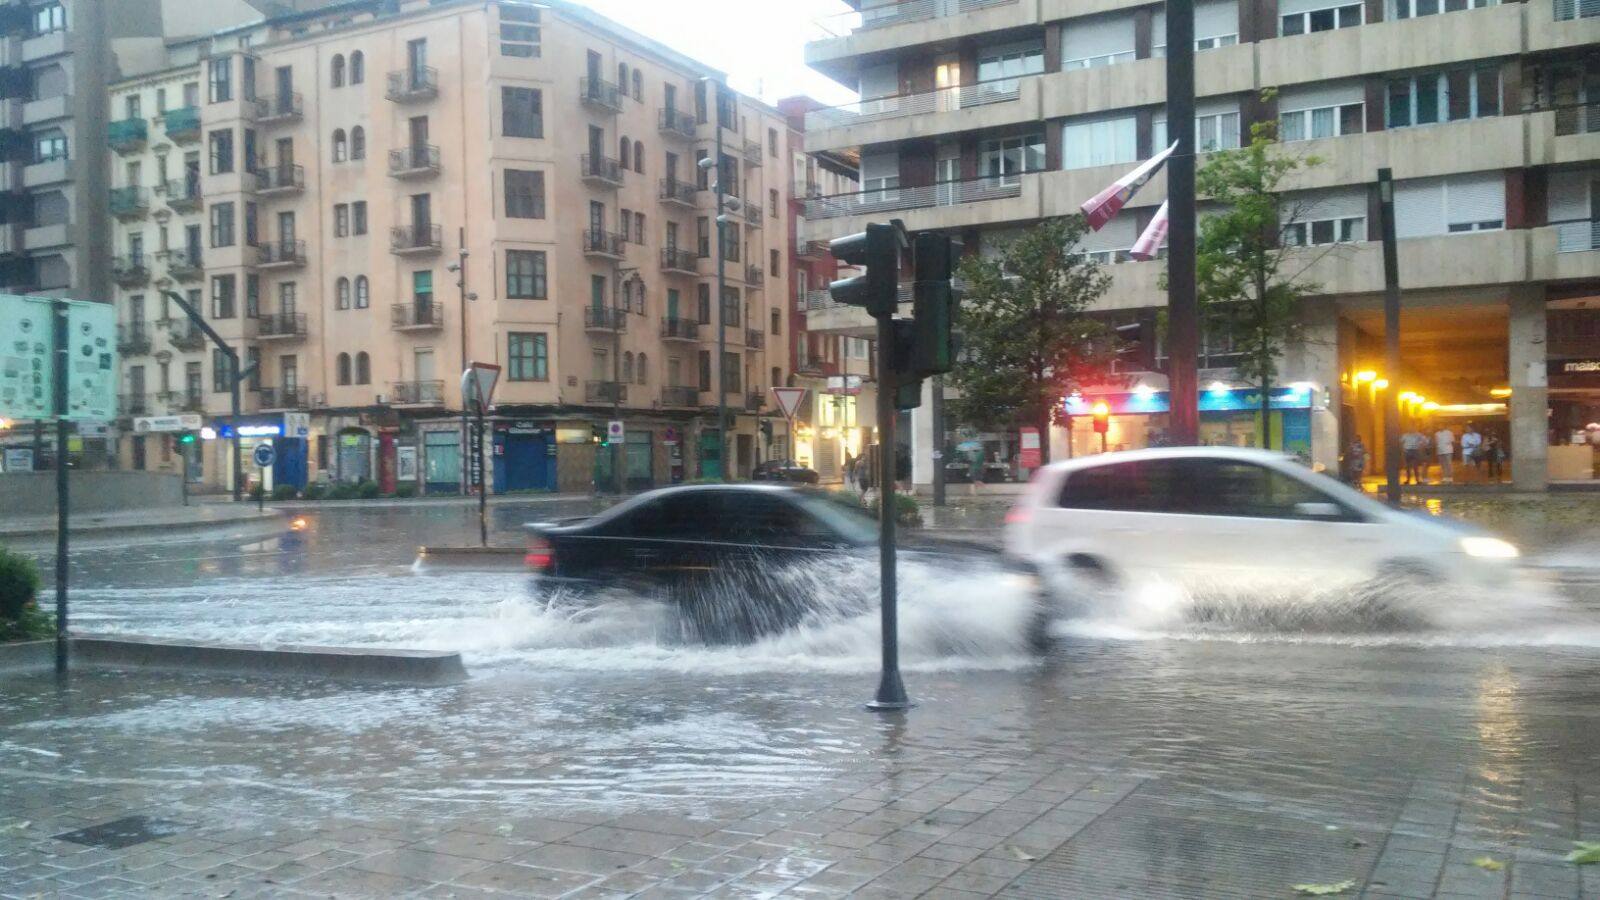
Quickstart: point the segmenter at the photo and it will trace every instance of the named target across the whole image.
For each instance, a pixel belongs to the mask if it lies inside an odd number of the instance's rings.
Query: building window
[[[360,126],[356,126],[351,129],[350,136],[350,160],[364,160],[366,147],[364,129]]]
[[[214,103],[226,102],[232,100],[232,82],[231,57],[209,60],[208,67],[209,102]]]
[[[1408,127],[1494,116],[1500,115],[1500,83],[1498,66],[1491,65],[1475,68],[1457,68],[1389,80],[1387,91],[1386,120],[1389,128]]]
[[[779,156],[778,141],[778,132],[776,128],[768,128],[768,151],[770,156],[775,157]]]
[[[1064,170],[1127,163],[1137,159],[1136,120],[1132,116],[1064,125],[1062,154]]]
[[[507,217],[514,218],[541,219],[545,217],[544,173],[539,171],[513,170],[509,169],[505,171],[505,204]]]
[[[331,87],[335,88],[339,88],[344,86],[346,78],[346,66],[344,56],[336,54],[332,59],[331,64]]]
[[[641,385],[649,384],[649,361],[646,353],[640,352],[637,358],[636,371],[636,382]]]
[[[364,54],[360,51],[355,51],[351,53],[349,60],[349,84],[355,85],[364,83]]]
[[[781,266],[780,251],[774,248],[769,250],[769,277],[775,278],[779,276],[779,270]]]
[[[770,334],[777,335],[781,334],[781,311],[775,308],[770,311]]]
[[[1366,220],[1364,216],[1355,216],[1294,222],[1284,227],[1283,241],[1286,246],[1322,245],[1344,242],[1361,241],[1366,239]]]
[[[59,129],[38,134],[35,141],[35,162],[46,162],[58,160],[66,160],[68,156],[68,145],[66,136]]]
[[[1004,183],[1013,183],[1022,173],[1042,171],[1045,163],[1045,142],[1042,132],[1029,135],[987,140],[982,142],[979,149],[978,168],[980,176],[999,180]]]
[[[209,151],[210,173],[214,175],[234,172],[234,132],[230,129],[222,129],[210,132],[209,139]]]
[[[1497,4],[1498,0],[1390,0],[1389,9],[1391,19],[1402,19],[1433,15],[1443,12],[1450,12],[1489,7]],[[1558,2],[1556,19],[1560,19],[1560,6]]]
[[[635,212],[634,217],[635,234],[638,235],[638,239],[640,243],[644,243],[644,239],[646,224],[646,215],[642,212]]]
[[[244,213],[243,217],[244,227],[244,241],[247,246],[258,246],[258,231],[257,206],[254,202],[246,201],[244,205]]]
[[[351,285],[349,280],[343,276],[336,280],[336,309],[343,310],[351,309]]]
[[[514,250],[506,250],[506,294],[509,299],[547,299],[546,251]]]
[[[367,201],[354,201],[352,205],[352,235],[365,235],[367,231]]]
[[[59,2],[44,5],[34,9],[32,15],[32,34],[38,36],[66,30],[66,15],[65,10]]]
[[[642,74],[640,70],[636,68],[631,75],[633,99],[642,103],[643,85]]]
[[[632,211],[625,208],[620,210],[619,215],[619,228],[622,242],[629,242],[633,240],[632,235]],[[643,235],[639,235],[639,242],[643,243]]]
[[[1225,112],[1213,114],[1200,114],[1195,117],[1195,146],[1200,153],[1226,149],[1237,149],[1241,142],[1239,112]],[[1164,150],[1170,142],[1166,120],[1152,122],[1153,147]]]
[[[356,355],[355,364],[355,383],[359,385],[366,385],[371,383],[371,371],[370,358],[367,352],[361,351]]]
[[[211,280],[211,289],[212,301],[211,318],[216,319],[231,319],[237,316],[236,299],[236,282],[234,274],[213,276]]]
[[[418,309],[423,308],[424,304],[431,304],[433,300],[432,275],[431,269],[426,271],[417,271],[413,273],[413,291],[414,301]]]
[[[627,351],[623,353],[620,369],[619,379],[621,383],[632,383],[634,375],[634,359],[632,351]]]
[[[541,51],[540,9],[502,5],[500,10],[499,38],[501,55],[522,58],[540,58]]]
[[[212,391],[217,392],[226,392],[231,390],[231,371],[232,367],[228,356],[218,347],[212,351]]]
[[[1331,7],[1281,16],[1280,36],[1288,36],[1360,26],[1363,22],[1363,5],[1358,3]]]
[[[1280,115],[1280,139],[1285,142],[1302,140],[1328,138],[1364,132],[1364,102],[1286,111]]]
[[[336,204],[334,208],[334,237],[347,237],[350,232],[350,210],[348,204]]]
[[[634,171],[640,174],[645,173],[644,148],[642,141],[636,141],[633,143],[634,151]]]
[[[348,157],[348,143],[346,133],[343,129],[336,129],[332,135],[332,162],[339,163],[346,161]]]
[[[336,383],[341,386],[349,385],[351,383],[352,371],[352,362],[349,354],[342,352],[338,354],[336,362]]]
[[[698,389],[703,392],[712,390],[711,377],[711,356],[709,351],[701,350],[698,354]]]
[[[710,284],[700,282],[697,286],[697,319],[699,324],[706,325],[711,324],[711,313]]]
[[[356,309],[364,309],[369,307],[370,303],[370,286],[368,278],[363,275],[356,277],[354,284],[354,304]]]
[[[510,137],[543,139],[542,98],[541,91],[537,89],[514,87],[502,87],[502,135]]]
[[[619,137],[619,161],[620,167],[624,170],[630,170],[632,167],[632,141],[626,136]]]
[[[210,208],[210,240],[212,248],[233,246],[235,242],[235,208],[233,202],[214,203]]]
[[[260,318],[260,276],[255,274],[246,274],[245,282],[244,315],[249,318]]]
[[[508,334],[508,380],[513,381],[548,381],[547,335],[543,333],[521,333],[513,332]]]
[[[722,390],[726,393],[742,393],[741,379],[742,369],[740,354],[733,352],[723,354],[722,377]]]

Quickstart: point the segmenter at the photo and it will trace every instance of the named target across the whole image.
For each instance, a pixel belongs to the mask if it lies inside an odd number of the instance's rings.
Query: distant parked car
[[[784,460],[768,460],[757,465],[752,474],[752,481],[778,481],[813,485],[818,484],[820,477],[816,471],[792,461]]]

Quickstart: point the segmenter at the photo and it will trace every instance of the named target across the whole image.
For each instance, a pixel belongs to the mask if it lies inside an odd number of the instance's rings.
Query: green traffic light
[[[183,444],[193,444],[196,440],[195,435],[186,433],[179,438],[179,442]]]

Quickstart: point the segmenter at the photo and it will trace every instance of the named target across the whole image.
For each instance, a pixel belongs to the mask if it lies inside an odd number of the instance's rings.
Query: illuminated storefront
[[[1094,431],[1092,419],[1093,405],[1102,402],[1110,407],[1109,428],[1103,444],[1107,452],[1165,445],[1171,401],[1167,391],[1141,389],[1128,392],[1068,397],[1064,408],[1071,418],[1070,453],[1075,456],[1102,452],[1102,436]],[[1259,390],[1214,385],[1200,392],[1200,444],[1211,446],[1258,447],[1261,423]],[[1311,414],[1318,392],[1312,385],[1297,384],[1271,390],[1271,446],[1309,461],[1312,445]]]

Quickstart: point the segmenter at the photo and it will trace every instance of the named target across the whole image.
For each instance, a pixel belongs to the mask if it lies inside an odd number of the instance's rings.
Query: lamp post
[[[715,301],[716,343],[715,386],[717,397],[717,423],[719,479],[728,482],[726,379],[725,289],[726,199],[725,171],[722,163],[724,147],[723,139],[722,106],[723,89],[721,84],[707,76],[701,82],[706,85],[711,111],[710,118],[715,131],[714,156],[700,161],[699,166],[715,173],[716,179],[714,183],[716,239],[716,296]]]
[[[466,262],[469,255],[465,245],[465,228],[458,228],[458,261],[448,265],[446,270],[455,274],[459,297],[460,325],[460,370],[465,373],[469,365],[468,346],[468,321],[467,308],[469,299],[475,299],[475,295],[469,294],[466,288],[467,269]],[[464,452],[470,452],[471,444],[468,397],[462,396],[462,445]],[[471,488],[468,462],[463,458],[461,469],[462,496],[467,496]],[[414,296],[413,301],[414,311],[417,302]]]

